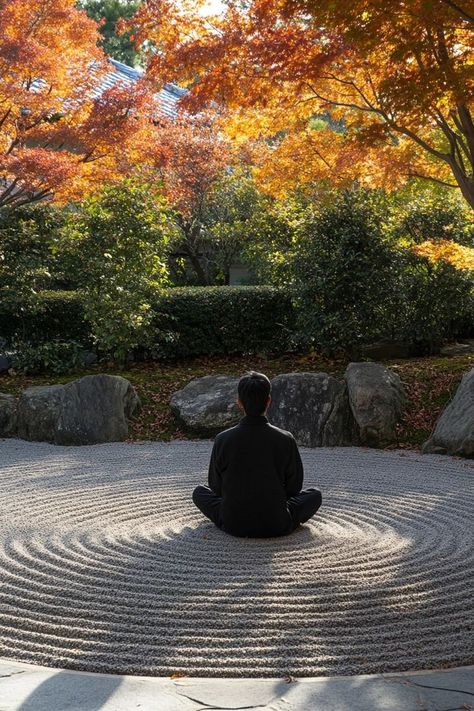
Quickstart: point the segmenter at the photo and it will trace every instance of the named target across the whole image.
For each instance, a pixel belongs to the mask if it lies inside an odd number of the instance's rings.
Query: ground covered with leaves
[[[343,375],[347,362],[342,360],[328,360],[316,355],[302,355],[289,354],[276,357],[259,356],[207,357],[172,363],[156,363],[134,364],[124,370],[101,364],[94,369],[64,376],[23,376],[16,373],[0,377],[0,392],[17,394],[29,386],[66,382],[86,374],[105,372],[126,377],[136,388],[143,406],[140,414],[132,424],[130,432],[130,441],[151,440],[193,439],[197,436],[175,419],[169,408],[169,401],[173,392],[181,388],[194,378],[212,374],[240,375],[250,369],[261,371],[272,377],[278,374],[292,372],[327,372],[339,378]],[[408,405],[405,416],[398,429],[398,442],[395,446],[408,449],[417,449],[429,436],[442,410],[454,394],[463,374],[474,367],[474,354],[447,358],[437,357],[384,361],[385,365],[399,374],[405,385],[408,397]]]

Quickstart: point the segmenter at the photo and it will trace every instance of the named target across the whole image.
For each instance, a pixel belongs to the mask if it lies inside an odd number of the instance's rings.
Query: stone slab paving
[[[225,535],[203,519],[190,500],[193,486],[205,480],[211,441],[105,445],[65,448],[4,439],[0,444],[0,656],[24,662],[85,671],[170,677],[177,673],[192,677],[305,677],[396,672],[473,664],[474,656],[474,462],[447,457],[351,448],[302,449],[306,484],[320,487],[324,504],[314,519],[292,535],[281,539],[238,539]]]
[[[245,709],[252,711],[447,711],[474,709],[474,666],[448,670],[391,675],[367,675],[347,677],[309,678],[295,680],[289,683],[279,679],[178,679],[106,675],[57,670],[0,660],[0,711],[203,711],[209,709],[224,711]]]

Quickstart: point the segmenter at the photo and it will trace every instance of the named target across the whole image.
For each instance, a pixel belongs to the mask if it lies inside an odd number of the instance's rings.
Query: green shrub
[[[183,358],[201,355],[233,354],[263,352],[281,352],[291,347],[292,327],[294,316],[290,295],[283,290],[264,286],[223,286],[219,287],[188,287],[168,289],[160,293],[154,304],[156,336],[155,356],[167,358]]]
[[[435,353],[444,340],[470,335],[474,326],[473,273],[455,268],[446,262],[432,263],[426,258],[415,255],[408,246],[402,246],[391,236],[387,236],[384,206],[377,196],[365,191],[353,191],[338,196],[332,205],[322,207],[318,213],[310,214],[302,228],[299,248],[293,262],[294,278],[297,300],[300,342],[310,344],[331,355],[341,350],[357,358],[362,345],[379,340],[401,340],[409,345],[413,354]],[[432,218],[441,220],[441,210]]]
[[[0,303],[11,301],[15,303],[21,299],[22,303],[35,304],[37,292],[41,290],[62,288],[67,280],[64,271],[67,261],[63,252],[57,252],[57,240],[65,218],[65,211],[47,204],[21,206],[13,211],[3,211],[0,215]]]
[[[248,238],[242,245],[241,257],[242,261],[250,270],[254,279],[253,283],[286,286],[291,282],[292,266],[299,249],[299,230],[301,223],[305,221],[312,210],[311,206],[296,197],[289,197],[284,201],[261,201],[261,208],[252,215],[247,224]]]
[[[13,345],[15,353],[12,360],[14,370],[29,375],[35,375],[49,373],[58,375],[66,373],[76,369],[83,365],[84,353],[84,347],[79,343],[72,341],[67,342],[55,340],[34,345],[27,342],[17,342]]]
[[[341,351],[356,354],[360,345],[390,335],[390,314],[394,309],[394,286],[397,282],[398,267],[395,249],[384,236],[381,217],[377,205],[372,202],[368,193],[361,191],[341,193],[332,204],[323,206],[318,213],[308,212],[308,216],[301,228],[301,240],[293,262],[294,284],[297,300],[299,329],[301,341],[331,355]]]
[[[470,246],[474,245],[474,222],[471,211],[464,200],[456,191],[438,186],[422,187],[418,184],[417,187],[407,188],[393,195],[390,206],[392,235],[396,238],[408,239],[414,243],[420,243],[426,240],[441,239],[449,239]]]
[[[77,341],[86,345],[90,342],[90,330],[85,320],[84,309],[81,296],[77,292],[57,291],[44,291],[38,293],[34,302],[23,302],[20,295],[15,302],[11,299],[7,302],[0,302],[0,336],[10,342],[14,340],[36,344],[55,340],[68,341]]]
[[[474,273],[457,269],[443,260],[433,265],[427,258],[418,256],[407,250],[403,250],[401,257],[402,268],[399,273],[397,308],[391,319],[397,338],[404,340],[411,345],[414,354],[435,353],[443,341],[471,335],[474,324]]]
[[[123,363],[132,351],[140,345],[152,345],[151,326],[153,314],[150,301],[157,287],[168,285],[168,279],[165,259],[170,228],[168,209],[157,184],[154,188],[129,179],[117,185],[104,185],[100,193],[89,198],[70,214],[64,233],[66,240],[75,245],[78,280],[83,297],[85,315],[90,325],[94,344],[102,352]]]
[[[291,347],[292,331],[294,316],[290,295],[283,290],[271,287],[193,287],[171,288],[155,291],[151,300],[153,347],[148,341],[139,343],[137,348],[154,358],[183,358],[201,355],[211,355],[232,353],[281,352]],[[90,327],[85,319],[82,295],[71,292],[46,292],[38,294],[39,310],[10,304],[4,308],[0,304],[0,337],[36,346],[53,341],[74,341],[87,346],[91,344]]]

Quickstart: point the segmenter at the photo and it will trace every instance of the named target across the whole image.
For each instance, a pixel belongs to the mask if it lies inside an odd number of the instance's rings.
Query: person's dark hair
[[[265,410],[271,390],[271,385],[270,381],[266,375],[254,371],[250,371],[241,377],[238,386],[238,395],[241,402],[247,415],[255,416],[262,415]]]

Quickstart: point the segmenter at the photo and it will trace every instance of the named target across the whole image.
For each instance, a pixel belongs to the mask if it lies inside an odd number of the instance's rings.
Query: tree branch
[[[313,86],[309,83],[305,81],[305,84],[313,93],[316,98],[325,103],[329,105],[337,106],[343,108],[348,108],[369,113],[380,113],[380,111],[369,108],[365,106],[361,106],[353,103],[348,103],[334,100],[323,96],[317,92]]]
[[[447,182],[440,179],[432,176],[426,175],[416,172],[409,172],[407,177],[414,177],[426,180],[429,180],[441,185],[452,188],[459,189],[459,185]]]
[[[11,106],[5,113],[1,119],[0,122],[0,127],[2,126],[7,119],[11,112],[12,111]]]
[[[467,22],[474,23],[474,15],[469,14],[469,13],[452,0],[441,0],[441,1],[463,17]]]
[[[468,142],[471,163],[474,167],[474,123],[469,109],[461,103],[457,108],[459,119],[459,123],[454,115],[454,120],[459,129],[463,132]]]
[[[0,196],[0,202],[7,198],[14,190],[17,184],[18,184],[19,178],[17,177],[7,186]]]
[[[305,82],[306,86],[311,90],[316,97],[327,104],[344,108],[348,108],[374,114],[381,116],[392,129],[397,132],[410,138],[421,147],[432,155],[448,163],[449,156],[442,152],[436,149],[415,133],[411,129],[398,125],[395,120],[390,117],[383,109],[375,107],[371,108],[351,103],[337,101],[321,95],[317,92],[312,84]]]

